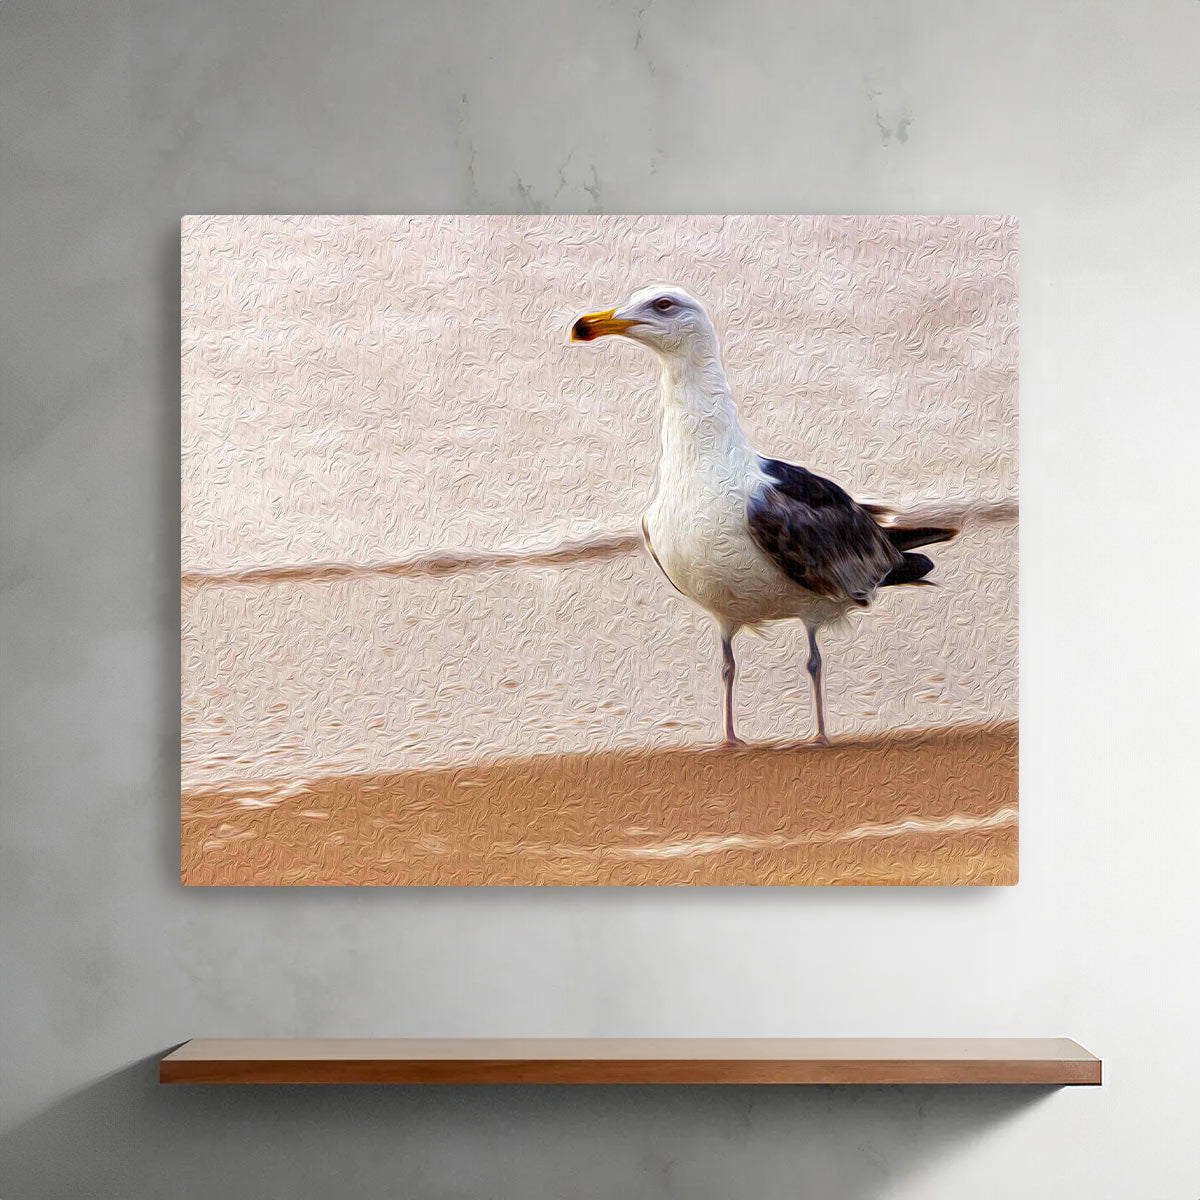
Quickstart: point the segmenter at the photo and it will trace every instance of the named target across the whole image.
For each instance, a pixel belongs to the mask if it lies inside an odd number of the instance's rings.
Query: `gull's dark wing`
[[[778,460],[759,458],[760,466],[768,479],[748,498],[747,517],[752,535],[759,548],[797,584],[817,594],[866,606],[877,589],[904,558],[866,509],[858,504],[839,486],[800,467]]]

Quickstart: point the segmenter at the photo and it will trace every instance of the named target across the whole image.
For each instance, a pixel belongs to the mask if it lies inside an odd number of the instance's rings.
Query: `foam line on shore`
[[[818,830],[800,835],[710,835],[688,840],[656,843],[646,846],[620,848],[619,852],[628,857],[641,858],[667,858],[718,853],[734,850],[780,849],[905,836],[963,832],[996,829],[1016,825],[1018,820],[1018,810],[1006,806],[987,816],[956,814],[937,819],[909,818],[897,822],[865,824],[849,830],[837,831]]]
[[[328,582],[374,576],[436,576],[489,568],[538,567],[609,558],[640,550],[643,541],[640,532],[621,532],[565,541],[538,549],[515,548],[490,552],[446,551],[390,562],[364,563],[316,563],[253,567],[221,571],[193,571],[182,573],[181,584],[185,589],[203,586],[297,582]],[[930,502],[895,511],[884,523],[973,523],[995,524],[1016,519],[1019,507],[1015,501]]]

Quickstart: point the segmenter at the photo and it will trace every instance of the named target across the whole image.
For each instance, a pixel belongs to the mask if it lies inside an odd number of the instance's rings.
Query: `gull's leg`
[[[818,647],[815,627],[807,627],[809,649],[810,653],[806,666],[812,682],[817,729],[815,743],[824,746],[830,745],[825,728],[822,677],[822,658]]]
[[[721,633],[722,666],[721,675],[724,688],[724,743],[727,747],[744,744],[735,734],[734,723],[734,686],[736,666],[732,645],[732,640],[737,627],[722,626]]]

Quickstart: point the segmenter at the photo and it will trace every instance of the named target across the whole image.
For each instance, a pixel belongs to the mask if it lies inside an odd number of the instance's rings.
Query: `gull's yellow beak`
[[[638,323],[629,319],[614,317],[615,309],[587,314],[579,318],[571,328],[571,341],[589,341],[601,336],[619,334]]]

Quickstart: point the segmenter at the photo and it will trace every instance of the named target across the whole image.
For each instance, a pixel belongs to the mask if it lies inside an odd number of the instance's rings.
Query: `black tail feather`
[[[959,529],[950,527],[925,527],[909,528],[893,526],[885,527],[881,530],[894,547],[902,551],[926,545],[950,540],[958,534]]]
[[[902,562],[892,569],[879,585],[884,587],[918,583],[929,583],[923,579],[934,569],[934,562],[925,555],[917,553],[903,553]]]

